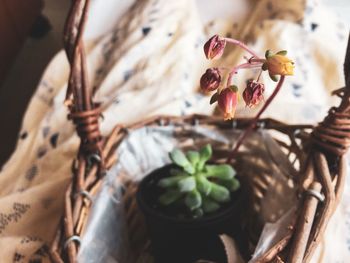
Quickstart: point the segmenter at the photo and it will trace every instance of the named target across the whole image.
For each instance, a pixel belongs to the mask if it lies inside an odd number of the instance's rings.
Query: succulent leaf
[[[216,201],[222,203],[222,202],[226,202],[230,200],[230,192],[225,187],[212,183],[212,188],[210,193],[209,196]]]
[[[159,179],[158,186],[159,186],[163,188],[171,187],[176,185],[180,180],[185,178],[188,176],[186,175],[176,175],[178,176],[174,176],[163,178],[160,181]]]
[[[187,165],[189,166],[183,167],[186,172],[190,174],[194,174],[196,170],[195,169],[191,164]]]
[[[198,164],[198,171],[201,171],[203,168],[206,162],[211,158],[212,154],[212,149],[210,144],[208,144],[199,150],[201,151],[199,152],[200,156],[200,160]]]
[[[201,207],[202,203],[202,198],[199,192],[195,189],[194,190],[188,193],[187,194],[185,198],[185,203],[187,207],[191,210],[194,210],[200,207]]]
[[[232,179],[232,184],[230,188],[231,191],[235,191],[239,189],[240,187],[240,182],[235,178]]]
[[[210,159],[212,155],[212,149],[210,144],[208,144],[199,150],[201,151],[199,152],[201,159],[206,161]]]
[[[179,166],[183,167],[184,168],[190,165],[190,163],[188,159],[187,159],[185,155],[182,151],[178,149],[174,149],[171,153],[170,151],[170,157],[173,162]]]
[[[205,165],[212,155],[212,149],[209,144],[197,151],[189,151],[185,154],[180,150],[174,150],[169,154],[171,159],[177,166],[176,168],[171,168],[169,177],[163,178],[158,181],[158,186],[166,190],[159,198],[159,203],[163,205],[171,205],[174,203],[182,204],[189,208],[192,218],[202,217],[206,213],[210,213],[219,209],[221,204],[230,200],[230,192],[237,190],[240,186],[239,181],[235,178],[236,172],[232,166],[226,164],[214,165]]]
[[[187,159],[189,160],[193,167],[197,167],[196,166],[200,159],[200,154],[198,152],[194,151],[188,151],[186,154]]]
[[[194,176],[188,176],[178,181],[177,185],[180,192],[189,192],[195,189],[196,187],[196,182]]]
[[[221,165],[206,165],[205,168],[205,172],[207,177],[213,177],[221,179],[230,179],[234,177],[236,173],[232,166],[225,164]]]
[[[171,168],[170,171],[170,175],[172,176],[176,176],[181,174],[182,172],[183,174],[183,171],[179,169],[173,168]]]
[[[216,202],[208,198],[203,198],[202,203],[203,211],[206,213],[210,213],[214,212],[220,208],[220,204],[219,204]]]
[[[196,178],[197,188],[200,192],[201,193],[207,196],[209,195],[212,187],[212,183],[206,178],[202,175],[197,175]]]
[[[193,216],[194,218],[198,218],[202,217],[204,213],[203,209],[199,208],[195,209],[193,212]]]
[[[230,191],[236,191],[240,186],[240,182],[235,178],[231,178],[233,179],[225,180],[221,180],[220,179],[219,184],[225,187]]]
[[[181,192],[174,190],[168,190],[168,191],[161,195],[160,194],[159,201],[162,205],[169,205],[171,204],[180,198],[182,194]]]
[[[172,169],[174,168],[170,169],[170,175],[173,176],[177,176],[181,175],[188,176],[189,174],[182,170],[178,169]]]

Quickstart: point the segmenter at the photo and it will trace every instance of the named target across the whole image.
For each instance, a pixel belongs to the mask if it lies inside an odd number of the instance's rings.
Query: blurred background
[[[62,34],[64,22],[71,0],[65,0],[25,0],[0,0],[0,110],[0,122],[2,126],[0,140],[1,149],[0,154],[0,165],[6,161],[14,149],[19,132],[23,115],[30,99],[36,88],[44,69],[56,53],[62,49]],[[107,32],[122,13],[135,1],[133,0],[92,0],[92,8],[93,16],[91,17],[86,35],[87,39],[95,39]],[[219,15],[226,17],[243,14],[248,10],[252,1],[230,0],[197,0],[199,13],[202,21],[206,23]],[[323,3],[331,10],[337,13],[340,18],[348,25],[350,25],[350,5],[349,0],[324,0]],[[118,6],[118,8],[105,8],[109,6]],[[103,30],[94,30],[97,28],[103,28]]]

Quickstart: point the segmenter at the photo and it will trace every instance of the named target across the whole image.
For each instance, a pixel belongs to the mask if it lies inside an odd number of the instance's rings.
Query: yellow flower
[[[277,75],[293,75],[294,73],[294,62],[284,55],[280,54],[276,54],[274,55],[268,56],[266,60],[266,66],[268,70],[270,75],[274,76]]]

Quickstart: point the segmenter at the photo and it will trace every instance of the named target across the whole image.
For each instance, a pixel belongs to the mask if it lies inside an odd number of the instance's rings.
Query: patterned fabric
[[[285,48],[296,63],[296,75],[288,79],[281,93],[265,115],[291,123],[310,122],[314,123],[320,120],[335,101],[329,97],[330,91],[344,85],[342,67],[348,31],[345,25],[317,1],[294,1],[264,0],[254,1],[239,19],[228,17],[202,22],[195,0],[139,0],[119,18],[112,30],[99,39],[86,44],[89,67],[89,77],[93,87],[99,87],[95,99],[103,103],[104,110],[101,125],[102,133],[106,136],[117,123],[131,123],[156,114],[184,115],[196,112],[211,114],[214,110],[209,104],[209,98],[198,92],[199,78],[208,64],[204,59],[202,47],[206,39],[214,33],[218,33],[242,39],[262,54],[267,48],[277,51]],[[67,110],[63,103],[69,70],[65,55],[62,51],[54,57],[44,73],[25,115],[15,151],[0,173],[0,254],[2,262],[47,262],[47,248],[52,239],[62,213],[64,192],[71,178],[70,166],[80,143],[71,122],[67,120]],[[321,262],[343,262],[350,257],[350,217],[349,194],[346,193],[342,204],[328,229],[332,239],[325,237],[319,255],[314,258]],[[237,48],[222,58],[232,64],[243,59],[243,52]],[[251,73],[243,72],[234,77],[240,88]],[[237,113],[242,116],[252,115],[254,111],[246,109],[242,102]],[[274,84],[264,75],[267,94],[271,93]],[[220,8],[215,1],[204,1],[213,8]],[[244,3],[237,0],[237,4]]]

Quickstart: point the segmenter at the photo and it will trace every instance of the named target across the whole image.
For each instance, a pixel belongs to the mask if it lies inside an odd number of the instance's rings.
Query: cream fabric
[[[348,32],[346,26],[339,21],[317,1],[294,1],[264,0],[255,1],[240,18],[226,16],[202,23],[194,0],[138,0],[117,22],[113,29],[97,40],[86,44],[87,48],[90,81],[93,86],[100,86],[96,99],[104,104],[104,119],[101,124],[102,134],[107,135],[117,123],[131,123],[156,114],[169,114],[212,113],[214,109],[209,104],[209,98],[198,92],[198,81],[208,64],[204,59],[202,47],[206,39],[214,33],[227,34],[246,41],[262,55],[267,48],[275,50],[287,49],[296,63],[296,74],[288,79],[285,86],[265,115],[293,123],[320,121],[334,100],[329,97],[330,91],[343,85],[342,66]],[[0,173],[0,262],[27,262],[35,257],[47,261],[46,252],[62,214],[64,192],[71,178],[70,166],[79,144],[73,125],[67,119],[67,110],[63,104],[69,69],[64,52],[60,51],[47,68],[26,112],[15,151]],[[349,233],[350,207],[344,201],[328,230],[332,233],[326,236],[324,245],[328,248],[322,251],[319,262],[344,262],[350,257],[348,247]],[[225,53],[224,64],[231,65],[243,59],[243,52],[236,48]],[[243,72],[235,76],[235,81],[243,87],[244,80],[253,73]],[[237,115],[246,116],[255,113],[240,105]],[[275,85],[264,75],[268,95]],[[349,201],[350,195],[346,193],[345,198]]]

